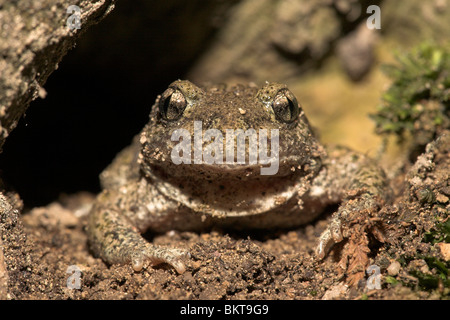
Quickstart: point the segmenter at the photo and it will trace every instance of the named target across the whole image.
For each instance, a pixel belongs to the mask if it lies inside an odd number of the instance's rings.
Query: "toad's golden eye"
[[[297,100],[293,94],[287,89],[281,89],[276,95],[272,103],[272,107],[276,116],[278,120],[283,122],[288,123],[292,122],[298,118],[299,112],[299,106]]]
[[[183,113],[187,105],[186,99],[182,92],[177,89],[172,88],[168,88],[161,96],[159,100],[158,106],[160,114],[161,114],[162,118],[168,121],[174,121],[179,119]]]

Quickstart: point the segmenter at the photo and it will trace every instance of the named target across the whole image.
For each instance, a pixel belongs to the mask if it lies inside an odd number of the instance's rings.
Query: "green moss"
[[[437,289],[441,286],[445,288],[450,288],[450,280],[449,263],[441,261],[435,257],[423,257],[431,271],[433,268],[436,272],[432,274],[422,272],[417,270],[410,271],[410,274],[417,278],[419,286],[423,289],[428,290],[432,290]]]
[[[413,270],[409,271],[409,274],[418,279],[418,286],[422,289],[428,291],[438,290],[439,294],[443,297],[450,297],[450,261],[441,261],[438,257],[418,255],[413,259],[423,259],[426,263],[431,273],[425,273],[419,270]],[[415,286],[407,281],[402,283],[407,286]]]
[[[397,279],[391,276],[386,276],[384,280],[385,280],[385,282],[394,286],[398,284],[398,283]]]
[[[414,288],[418,285],[422,290],[437,292],[442,298],[450,298],[450,261],[441,261],[438,257],[418,254],[413,256],[401,256],[399,260],[403,268],[408,268],[409,263],[413,260],[421,259],[425,261],[430,271],[425,273],[420,270],[410,270],[409,274],[417,279],[417,282],[412,281],[405,279],[397,279],[388,276],[385,278],[385,282],[394,285],[399,282],[406,286]],[[443,242],[450,242],[450,219],[446,221],[438,224],[428,232],[424,234],[423,239],[424,242],[433,244]]]
[[[434,138],[441,129],[450,128],[450,51],[448,47],[441,47],[433,44],[425,43],[416,47],[406,54],[396,56],[397,64],[383,66],[383,70],[393,81],[388,90],[383,94],[381,103],[376,114],[370,115],[376,124],[376,130],[378,134],[394,134],[402,140],[406,134],[410,134],[418,144],[425,144]]]
[[[428,232],[427,231],[424,235],[424,242],[430,243],[433,244],[443,242],[450,243],[450,220],[449,218],[446,222],[438,224]]]

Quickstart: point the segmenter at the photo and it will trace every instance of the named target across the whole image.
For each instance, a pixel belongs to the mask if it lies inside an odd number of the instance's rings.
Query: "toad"
[[[212,85],[198,86],[186,80],[176,80],[158,97],[150,113],[150,120],[130,146],[121,151],[101,175],[102,192],[98,196],[89,215],[87,231],[91,247],[107,264],[130,263],[137,272],[150,265],[168,263],[180,273],[185,271],[184,259],[189,254],[185,250],[154,245],[141,235],[148,230],[158,232],[194,230],[199,231],[216,226],[243,229],[291,228],[309,223],[333,203],[338,205],[328,226],[318,240],[316,255],[321,260],[334,244],[343,241],[342,225],[350,214],[367,212],[367,208],[377,209],[386,192],[385,175],[375,162],[364,155],[342,148],[325,149],[315,136],[300,104],[285,84],[267,83],[260,88],[253,84],[232,86]]]

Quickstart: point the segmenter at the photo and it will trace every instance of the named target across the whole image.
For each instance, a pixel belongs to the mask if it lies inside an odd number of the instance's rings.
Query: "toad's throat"
[[[192,178],[168,176],[154,171],[149,172],[148,176],[156,188],[167,197],[181,203],[194,211],[220,217],[243,216],[257,214],[267,212],[283,205],[295,196],[302,185],[307,185],[310,177],[305,175],[301,170],[297,171],[285,176],[261,176],[246,180],[232,179],[226,176],[218,177],[214,179],[209,179],[202,175]]]

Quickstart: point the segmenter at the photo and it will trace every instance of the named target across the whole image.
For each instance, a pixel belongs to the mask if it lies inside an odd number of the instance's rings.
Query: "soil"
[[[237,233],[230,230],[213,230],[203,233],[173,231],[159,235],[145,235],[156,244],[188,249],[192,257],[186,261],[187,271],[181,275],[167,265],[150,267],[138,273],[133,271],[130,265],[107,265],[89,252],[85,231],[86,215],[95,195],[87,193],[68,195],[45,207],[35,208],[19,216],[15,210],[2,216],[4,254],[9,276],[7,299],[210,299],[214,300],[255,299],[434,299],[449,297],[449,287],[438,281],[436,288],[424,286],[419,274],[431,278],[439,273],[439,264],[430,265],[430,259],[444,261],[449,259],[443,248],[449,244],[425,242],[424,235],[434,229],[437,222],[447,220],[450,192],[449,180],[450,166],[450,136],[448,132],[435,143],[430,144],[414,165],[404,163],[396,173],[391,172],[391,184],[394,197],[376,215],[347,223],[347,240],[335,247],[323,261],[318,261],[314,256],[313,250],[318,237],[329,221],[331,212],[325,213],[313,223],[295,230],[272,230],[262,233]],[[370,266],[376,273],[370,274],[365,271]],[[380,287],[374,286],[378,282]]]

